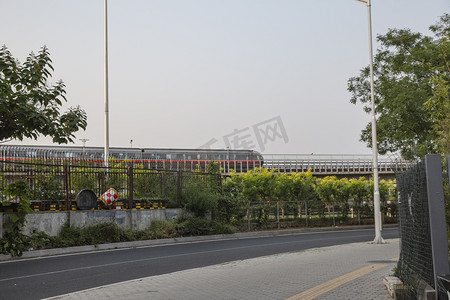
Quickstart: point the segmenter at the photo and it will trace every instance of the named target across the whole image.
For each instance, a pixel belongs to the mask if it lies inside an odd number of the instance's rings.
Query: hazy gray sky
[[[350,104],[346,81],[369,63],[366,6],[354,0],[108,0],[109,40],[109,74],[110,146],[129,147],[132,138],[134,147],[197,148],[209,142],[213,148],[224,148],[227,139],[233,144],[232,136],[253,144],[254,148],[265,153],[371,153],[359,139],[360,131],[371,119],[360,107]],[[67,107],[79,105],[88,113],[88,129],[77,133],[76,144],[81,145],[80,138],[88,138],[87,146],[103,146],[104,136],[103,56],[103,0],[0,0],[0,39],[22,63],[31,51],[36,52],[45,44],[49,49],[55,70],[53,81],[62,79],[67,87]],[[384,34],[390,28],[407,28],[429,35],[428,27],[450,8],[449,0],[372,0],[373,35]],[[271,138],[258,142],[256,127],[274,118]],[[41,138],[37,141],[25,141],[24,144],[51,144],[51,138]],[[279,130],[282,123],[284,134]]]

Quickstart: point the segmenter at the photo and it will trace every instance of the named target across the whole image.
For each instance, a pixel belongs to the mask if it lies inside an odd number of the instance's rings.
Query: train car
[[[153,148],[124,148],[111,147],[109,150],[109,158],[117,162],[125,161],[131,163],[139,163],[150,169],[179,170],[184,170],[191,171],[200,169],[205,170],[208,163],[212,161],[220,164],[223,172],[227,173],[232,169],[238,172],[245,172],[253,169],[257,167],[262,167],[264,162],[263,157],[259,152],[252,150],[208,149],[175,149]],[[84,160],[98,162],[104,161],[104,148],[100,147],[60,146],[32,146],[10,145],[2,145],[0,148],[0,160],[26,161],[40,159],[50,162],[65,160]]]

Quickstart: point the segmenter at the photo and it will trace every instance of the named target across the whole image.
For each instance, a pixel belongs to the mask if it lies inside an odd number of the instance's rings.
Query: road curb
[[[270,237],[282,235],[335,231],[372,229],[374,225],[362,225],[360,226],[353,226],[310,228],[286,229],[282,230],[262,231],[246,232],[231,234],[211,235],[174,238],[125,242],[94,245],[79,246],[73,247],[25,251],[21,257],[13,257],[10,255],[0,255],[0,261],[4,261],[25,259],[41,257],[83,253],[97,251],[118,249],[144,247],[166,245],[184,243],[218,240],[243,239],[247,238]],[[394,228],[398,227],[398,224],[384,224],[383,228]]]

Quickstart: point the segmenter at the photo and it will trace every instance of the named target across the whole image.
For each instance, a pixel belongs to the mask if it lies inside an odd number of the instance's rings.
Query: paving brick
[[[233,262],[138,279],[55,297],[50,299],[153,299],[157,300],[176,299],[250,299],[261,300],[286,299],[323,283],[372,264],[386,264],[386,266],[335,288],[320,295],[315,299],[389,299],[389,295],[382,282],[383,277],[392,273],[395,262],[389,260],[399,255],[399,244],[398,239],[388,240],[386,244],[378,245],[367,243],[356,243],[269,256]]]

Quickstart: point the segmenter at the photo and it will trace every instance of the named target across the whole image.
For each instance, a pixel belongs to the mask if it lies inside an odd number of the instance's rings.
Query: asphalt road
[[[370,241],[374,239],[374,230],[353,230],[311,233],[301,233],[275,236],[198,242],[113,250],[58,256],[10,261],[0,263],[0,299],[39,299],[118,282],[145,277],[163,274],[194,268],[257,257],[321,247],[350,243]],[[383,238],[398,238],[398,228],[384,228]],[[176,285],[176,282],[167,282],[168,285]]]

